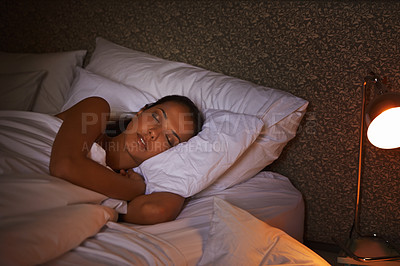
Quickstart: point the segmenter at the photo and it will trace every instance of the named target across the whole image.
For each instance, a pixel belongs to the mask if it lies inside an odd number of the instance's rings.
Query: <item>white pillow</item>
[[[180,144],[170,149],[147,160],[134,170],[139,173],[145,178],[146,184],[146,194],[165,191],[175,193],[187,198],[206,188],[218,179],[255,140],[259,134],[263,126],[263,122],[255,116],[233,113],[228,111],[207,109],[204,113],[205,119],[203,127],[199,134],[193,137],[186,142]]]
[[[103,98],[110,104],[111,112],[119,113],[120,112],[137,112],[146,104],[157,100],[151,95],[143,91],[141,91],[131,86],[127,86],[123,84],[115,82],[86,70],[79,67],[76,67],[74,80],[64,106],[60,109],[63,111],[68,109],[83,99],[93,96],[98,96]]]
[[[0,92],[1,96],[0,103],[0,110],[10,110],[31,111],[36,97],[37,93],[41,87],[42,81],[47,71],[34,71],[32,72],[27,72],[7,74],[0,73]]]
[[[78,51],[74,51],[54,53],[34,54],[21,54],[0,52],[0,73],[7,74],[22,72],[37,71],[43,70],[48,72],[42,83],[42,85],[34,104],[33,111],[51,114],[57,114],[62,106],[73,79],[73,75],[75,66],[81,66],[86,53],[83,49]]]
[[[325,260],[308,248],[281,230],[273,227],[262,221],[256,218],[247,212],[221,199],[214,197],[214,208],[207,242],[201,258],[197,265],[279,265],[283,264],[298,265],[329,265]]]
[[[277,159],[287,142],[295,136],[297,128],[305,112],[308,102],[283,91],[265,87],[232,77],[210,71],[183,63],[169,61],[141,52],[136,51],[117,45],[102,38],[97,38],[96,47],[87,69],[91,71],[112,79],[148,92],[157,98],[171,94],[179,94],[189,97],[202,109],[219,109],[256,116],[264,121],[265,125],[259,137],[237,161],[219,178],[217,182],[208,189],[203,194],[233,186],[252,177],[270,163]]]

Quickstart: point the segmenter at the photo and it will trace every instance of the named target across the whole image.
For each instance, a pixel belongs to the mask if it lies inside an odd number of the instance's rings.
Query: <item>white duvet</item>
[[[325,265],[324,261],[309,249],[279,229],[266,225],[241,209],[217,199],[210,210],[195,208],[196,202],[207,202],[214,197],[199,198],[186,206],[178,220],[160,225],[141,227],[123,225],[116,223],[117,213],[114,209],[100,204],[107,198],[103,195],[71,184],[48,174],[48,166],[52,143],[62,121],[50,115],[17,111],[0,111],[0,265],[34,265],[49,262],[56,265],[67,263],[72,258],[72,264],[97,265],[191,265],[199,262],[203,265],[213,264],[213,260],[231,265],[231,261],[245,261],[254,248],[264,252],[252,258],[254,264],[263,264]],[[256,223],[265,233],[251,231],[256,236],[265,238],[255,242],[263,248],[246,244],[253,239],[242,234],[240,228],[252,228]],[[300,201],[302,196],[290,186],[290,182],[285,178],[274,181],[278,188],[289,186],[288,194]],[[171,230],[179,230],[180,234],[174,234],[168,241],[160,237]],[[201,221],[202,226],[197,229],[192,227],[195,220]],[[212,246],[226,245],[219,254]],[[259,177],[264,181],[272,179],[265,174]],[[156,233],[161,227],[165,231],[162,235]],[[197,211],[206,212],[196,218]],[[240,255],[240,260],[228,254]],[[194,245],[191,249],[186,243],[190,242]],[[242,245],[231,245],[233,241]],[[181,239],[188,235],[191,239]],[[232,251],[241,248],[237,253]],[[240,200],[241,205],[247,203]],[[229,246],[225,239],[229,239]]]
[[[81,242],[97,233],[109,221],[116,221],[118,215],[114,209],[101,205],[107,198],[103,195],[77,186],[48,174],[48,167],[51,151],[51,147],[62,121],[54,116],[39,113],[16,111],[0,111],[0,265],[33,265],[46,262],[78,246]],[[139,250],[135,253],[143,260],[154,261],[154,254],[145,254]],[[164,246],[157,240],[152,240],[154,246]],[[177,259],[172,255],[170,259]],[[149,242],[137,238],[143,242]]]

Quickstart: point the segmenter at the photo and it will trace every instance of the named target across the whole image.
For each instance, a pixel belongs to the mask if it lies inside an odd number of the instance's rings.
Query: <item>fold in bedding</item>
[[[93,235],[108,221],[117,219],[117,215],[113,209],[99,205],[107,199],[104,195],[82,188],[60,179],[49,175],[48,170],[52,144],[63,121],[53,116],[39,113],[16,111],[0,111],[0,240],[0,265],[7,265],[36,264],[45,262],[56,257],[80,244],[85,239]]]
[[[0,174],[11,173],[49,173],[48,169],[53,142],[62,124],[63,120],[51,115],[31,112],[17,111],[0,111]],[[87,156],[105,167],[105,151],[96,143],[93,144]]]
[[[0,219],[0,265],[35,265],[47,262],[76,247],[87,238],[96,234],[108,220],[116,220],[116,213],[111,209],[103,206],[91,204],[75,204],[73,205],[61,206],[41,211],[33,212],[26,215],[11,216]]]
[[[172,244],[156,236],[137,229],[113,222],[108,222],[101,231],[91,238],[84,242],[78,247],[71,252],[67,253],[55,260],[49,262],[45,265],[62,265],[66,264],[77,265],[183,265],[187,265],[186,259],[180,251]]]
[[[48,169],[53,142],[63,121],[55,116],[39,113],[19,111],[0,111],[0,174],[12,174],[39,173],[49,175]],[[110,199],[102,195],[102,205],[107,206],[116,210],[120,213],[126,213],[127,205],[125,201]],[[105,167],[105,151],[95,142],[87,156]],[[52,179],[48,176],[40,176],[30,180],[30,182],[37,182],[42,179]],[[87,194],[92,192],[87,190]]]
[[[48,173],[48,168],[50,159],[51,149],[53,143],[56,135],[62,123],[62,120],[54,116],[39,113],[18,111],[0,111],[0,174],[11,173]]]

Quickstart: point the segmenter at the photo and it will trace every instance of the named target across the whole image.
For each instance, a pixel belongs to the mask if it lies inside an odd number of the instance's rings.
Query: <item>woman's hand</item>
[[[126,222],[138,224],[153,224],[175,220],[182,208],[185,198],[179,195],[167,192],[156,192],[146,195],[141,195],[135,198],[128,203],[128,213],[121,216],[122,220]],[[137,183],[137,185],[143,184],[143,194],[145,191],[145,185],[144,178],[139,174],[130,169],[126,170],[121,169],[119,173],[123,176],[133,180]]]
[[[145,192],[146,185],[143,177],[139,174],[135,172],[131,169],[125,170],[121,169],[119,173],[123,176],[127,177],[133,181],[135,182],[137,187],[140,188],[143,193],[142,194],[146,193]]]

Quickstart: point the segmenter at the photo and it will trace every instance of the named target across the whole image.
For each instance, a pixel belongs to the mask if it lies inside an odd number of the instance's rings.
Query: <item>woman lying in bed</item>
[[[96,97],[88,98],[56,116],[64,121],[56,136],[52,149],[49,168],[52,175],[59,177],[79,186],[101,193],[111,198],[129,201],[127,214],[121,216],[123,221],[141,224],[151,224],[163,222],[175,219],[182,207],[184,198],[176,194],[165,192],[161,192],[145,195],[145,184],[142,177],[131,170],[145,160],[187,140],[198,133],[202,125],[202,121],[200,113],[196,106],[186,97],[174,95],[162,98],[158,101],[141,109],[122,133],[114,137],[110,137],[104,134],[110,111],[109,105],[104,99]],[[91,160],[87,155],[94,142],[102,146],[106,152],[106,163],[113,171]]]

